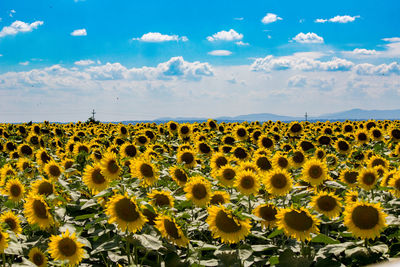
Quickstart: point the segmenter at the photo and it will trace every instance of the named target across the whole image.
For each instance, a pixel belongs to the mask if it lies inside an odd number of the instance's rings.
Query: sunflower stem
[[[249,211],[248,211],[250,215],[252,211],[251,206],[251,195],[249,195],[248,198],[248,207]]]
[[[368,238],[364,239],[364,245],[367,250],[369,249],[368,239],[366,239]]]
[[[3,262],[3,266],[6,267],[6,257],[5,253],[2,253]]]
[[[130,244],[128,236],[126,239],[126,251],[128,259],[128,264],[131,265],[131,261],[130,248]]]

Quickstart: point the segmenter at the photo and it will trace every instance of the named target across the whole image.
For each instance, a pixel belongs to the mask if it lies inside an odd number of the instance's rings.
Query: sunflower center
[[[295,133],[300,132],[302,128],[300,124],[296,123],[292,125],[290,129],[291,131],[291,132]]]
[[[367,206],[358,206],[353,210],[352,215],[352,220],[355,225],[359,228],[365,230],[374,228],[379,222],[379,214],[375,207]]]
[[[42,154],[41,152],[40,158],[41,156],[41,160],[45,163],[47,163],[50,159],[50,157],[46,154],[48,153],[44,152]]]
[[[265,137],[263,138],[262,138],[261,142],[263,147],[268,148],[272,147],[273,143],[273,141],[269,138]]]
[[[374,184],[374,183],[376,179],[375,175],[372,173],[366,173],[363,177],[362,182],[363,180],[363,183],[367,185],[371,185]]]
[[[288,183],[287,178],[284,174],[278,173],[279,174],[275,174],[272,176],[270,181],[272,186],[279,189],[284,188],[287,184]]]
[[[147,142],[147,138],[144,136],[139,136],[138,139],[139,143],[144,144]]]
[[[114,207],[116,214],[118,218],[124,220],[122,221],[131,222],[136,221],[139,217],[139,213],[138,213],[136,205],[129,199],[127,198],[123,198],[116,202]]]
[[[148,224],[153,225],[156,223],[154,222],[157,216],[157,215],[150,210],[146,208],[146,209],[143,210],[143,215],[145,215],[148,220]]]
[[[381,159],[377,159],[373,160],[373,161],[371,165],[373,166],[371,167],[381,166],[385,167],[385,161]]]
[[[61,172],[58,166],[52,165],[49,168],[49,172],[52,176],[56,177],[60,176]]]
[[[215,223],[219,230],[220,230],[226,233],[233,233],[237,232],[241,230],[241,225],[236,223],[236,222],[233,218],[229,217],[228,216],[223,210],[220,210],[217,214]]]
[[[313,221],[311,217],[304,211],[300,211],[300,212],[294,210],[289,212],[285,213],[284,218],[284,220],[289,227],[296,230],[297,231],[304,231],[308,230],[312,227],[313,223]]]
[[[322,159],[324,157],[325,153],[321,150],[320,149],[317,153],[317,157],[318,159]]]
[[[61,239],[58,244],[58,249],[63,256],[69,257],[73,256],[76,252],[77,250],[77,246],[75,242],[71,239],[67,237],[62,239]]]
[[[207,144],[203,143],[202,142],[199,146],[200,151],[205,154],[206,154],[210,153],[211,149]]]
[[[72,167],[73,165],[73,161],[66,161],[64,165],[65,169],[68,169]]]
[[[329,196],[325,195],[327,196],[322,196],[317,199],[317,206],[323,211],[328,211],[328,212],[334,209],[337,205],[336,199],[330,196]]]
[[[96,184],[102,184],[106,181],[104,176],[101,173],[101,169],[99,168],[97,168],[93,171],[92,176],[92,182]]]
[[[302,141],[300,144],[301,148],[305,151],[307,151],[314,148],[315,147],[311,142],[307,141]]]
[[[137,151],[135,146],[131,145],[129,145],[125,148],[125,152],[129,157],[133,157],[136,156]]]
[[[184,152],[181,157],[182,161],[186,163],[184,164],[190,164],[194,161],[194,157],[192,153],[188,152]]]
[[[394,187],[398,190],[400,190],[400,179],[397,179],[394,184]]]
[[[166,195],[162,194],[159,194],[155,195],[155,202],[157,206],[163,206],[170,205],[170,201],[168,197]]]
[[[53,188],[52,184],[46,181],[41,182],[38,188],[38,193],[41,195],[45,195],[47,196],[53,194]]]
[[[216,205],[220,204],[224,204],[225,202],[224,197],[220,194],[216,194],[212,196],[211,201],[210,199],[211,204]]]
[[[41,219],[46,219],[48,218],[47,211],[45,204],[42,201],[38,200],[34,200],[33,205],[33,209],[36,216]]]
[[[354,184],[357,180],[358,174],[358,172],[354,171],[347,171],[349,172],[345,172],[344,177],[345,181],[350,184]]]
[[[378,130],[373,130],[372,133],[375,138],[380,138],[382,135],[382,133]]]
[[[230,169],[226,169],[223,171],[223,175],[224,179],[229,180],[229,181],[233,179],[234,179],[234,178],[236,174],[234,170]]]
[[[392,136],[397,139],[400,139],[400,130],[396,129],[395,129],[393,130],[392,131]]]
[[[278,160],[278,164],[281,168],[285,168],[287,167],[289,163],[287,159],[283,157],[280,157]]]
[[[349,146],[347,142],[343,141],[339,141],[338,143],[338,147],[341,151],[345,151],[349,150]]]
[[[276,217],[277,211],[275,207],[267,205],[269,206],[264,206],[259,209],[260,214],[261,218],[262,218],[267,221],[272,221],[276,220]]]
[[[323,171],[321,167],[317,165],[314,165],[310,167],[309,172],[308,172],[310,177],[314,179],[317,179],[321,177],[323,173]]]
[[[113,159],[109,161],[107,165],[107,169],[110,173],[114,174],[118,172],[119,170],[119,168],[116,161]]]
[[[303,162],[305,158],[303,154],[304,153],[299,152],[301,151],[296,151],[293,156],[293,161],[296,163],[301,163]]]
[[[241,186],[245,189],[251,189],[253,188],[255,183],[254,178],[255,177],[249,176],[248,175],[243,177],[242,176],[240,183]]]
[[[169,236],[173,237],[175,239],[179,239],[180,237],[178,229],[173,221],[172,221],[168,219],[164,219],[164,225],[165,229]]]
[[[153,168],[149,164],[143,163],[140,167],[140,171],[143,176],[149,178],[154,176]]]
[[[202,184],[197,184],[193,186],[192,191],[193,196],[197,199],[202,199],[206,197],[207,193],[206,187]]]
[[[30,142],[35,145],[37,145],[39,142],[39,140],[37,136],[33,136],[30,138]]]
[[[176,169],[174,173],[176,178],[180,181],[183,182],[187,182],[187,177],[186,173],[183,173],[185,172],[179,169]]]
[[[224,143],[227,144],[232,145],[234,143],[235,139],[233,138],[234,137],[228,136],[224,139]]]
[[[170,129],[173,131],[175,131],[177,129],[177,125],[175,123],[171,123],[170,125]]]
[[[215,162],[216,164],[219,168],[227,164],[228,162],[226,158],[224,157],[218,157]]]
[[[331,141],[330,137],[326,136],[321,136],[318,140],[318,142],[322,145],[329,145]]]
[[[21,148],[21,152],[25,155],[32,155],[33,151],[31,147],[27,145],[23,145]]]
[[[33,256],[33,262],[38,266],[42,265],[44,263],[44,259],[42,255],[39,253],[35,253]]]
[[[12,218],[6,218],[5,221],[10,228],[11,230],[15,230],[17,226],[17,225],[16,221]]]
[[[98,151],[96,151],[92,154],[94,154],[94,156],[97,160],[101,160],[102,158],[102,154]]]
[[[14,197],[18,197],[20,196],[22,191],[20,185],[16,184],[12,184],[14,185],[11,185],[10,190],[11,195]]]
[[[30,164],[28,162],[24,162],[22,165],[22,169],[25,170],[30,167]]]
[[[245,129],[241,128],[237,130],[237,132],[238,136],[242,137],[246,136],[246,132],[247,133]]]
[[[257,159],[256,164],[260,169],[266,171],[271,169],[272,167],[271,163],[270,162],[267,157],[261,157]]]
[[[367,139],[367,135],[365,133],[361,133],[358,135],[358,139],[361,141],[366,141]]]
[[[246,151],[242,148],[237,148],[234,150],[234,154],[236,158],[243,159],[247,157],[247,155]]]

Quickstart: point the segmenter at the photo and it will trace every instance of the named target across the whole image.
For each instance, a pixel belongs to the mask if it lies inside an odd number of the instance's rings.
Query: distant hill
[[[400,109],[392,110],[372,110],[355,109],[334,113],[323,114],[318,116],[309,116],[308,121],[324,121],[328,120],[332,121],[339,120],[337,121],[352,120],[367,120],[371,119],[382,120],[393,120],[400,119]],[[277,121],[279,120],[285,122],[296,121],[300,121],[304,120],[304,117],[297,117],[285,116],[268,113],[259,113],[255,114],[251,114],[235,116],[226,116],[214,118],[218,121],[232,122],[255,121],[259,121],[261,122],[270,120],[273,121]],[[123,121],[122,123],[126,124],[131,123],[133,124],[141,122],[151,122],[162,123],[170,121],[181,122],[202,122],[207,120],[209,118],[197,117],[163,117],[150,121]]]

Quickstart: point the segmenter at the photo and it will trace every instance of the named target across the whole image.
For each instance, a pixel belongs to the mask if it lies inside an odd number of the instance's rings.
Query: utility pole
[[[95,119],[94,115],[96,114],[94,109],[93,108],[92,115],[92,120],[95,121]]]
[[[307,111],[305,114],[305,120],[307,123],[307,117],[308,119]]]

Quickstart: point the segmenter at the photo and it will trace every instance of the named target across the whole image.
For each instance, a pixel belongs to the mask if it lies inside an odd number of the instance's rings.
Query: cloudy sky
[[[49,121],[70,121],[87,120],[93,108],[101,121],[144,120],[166,117],[213,117],[257,113],[270,113],[300,116],[306,112],[311,116],[354,108],[373,109],[398,109],[400,101],[400,1],[365,1],[240,1],[224,0],[182,1],[60,0],[56,1],[0,0],[0,122]]]

